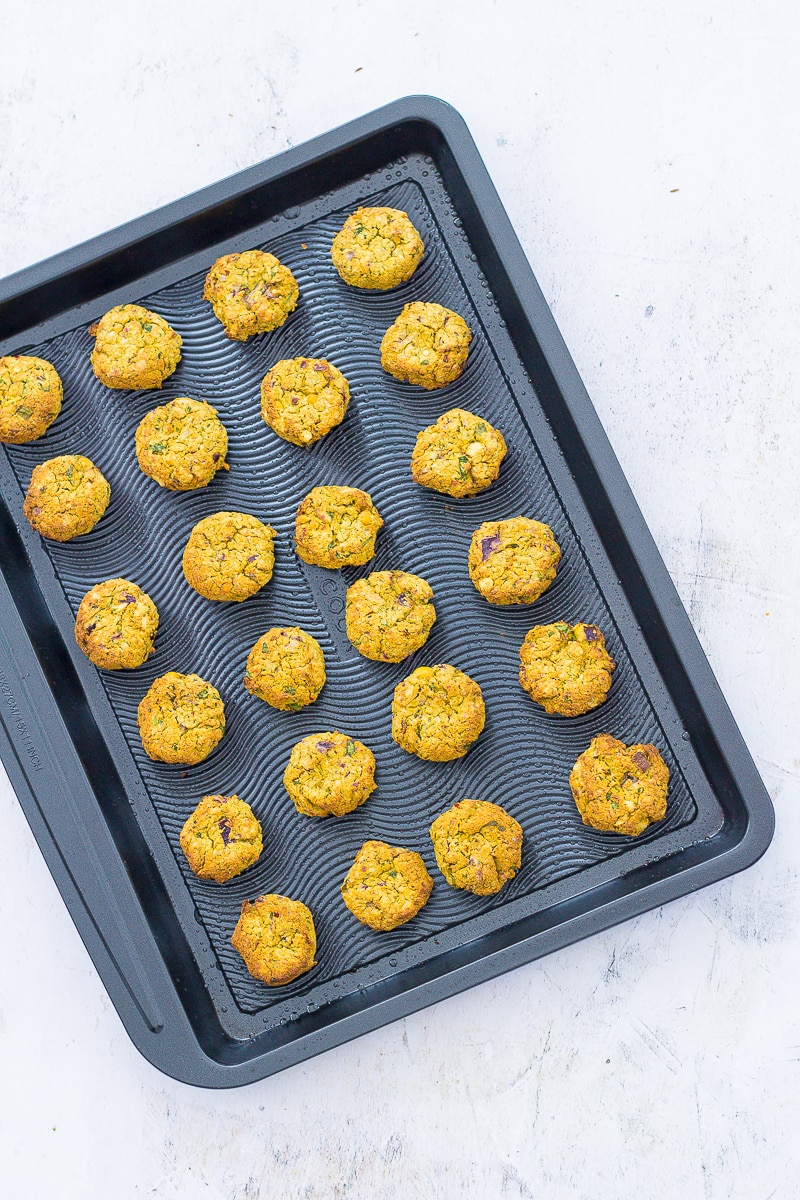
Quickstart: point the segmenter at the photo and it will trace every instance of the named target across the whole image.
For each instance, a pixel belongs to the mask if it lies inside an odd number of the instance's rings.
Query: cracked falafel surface
[[[50,362],[37,357],[20,355],[0,357],[0,444],[22,444],[41,438],[60,412],[63,398],[63,386],[59,374]]]
[[[64,455],[49,460],[34,467],[22,510],[33,528],[44,537],[63,542],[90,532],[105,513],[110,499],[111,489],[105,477],[89,459],[80,455]]]
[[[325,359],[300,358],[277,362],[265,375],[261,387],[261,411],[264,421],[283,439],[298,446],[309,446],[323,437],[343,421],[350,399],[349,385],[341,371]]]
[[[375,759],[371,750],[362,743],[337,731],[308,735],[293,747],[283,778],[284,785],[298,812],[307,816],[325,817],[331,815],[339,817],[350,813],[364,803],[375,788]]]
[[[173,374],[181,358],[182,338],[162,317],[136,304],[113,307],[88,331],[95,335],[95,344],[91,354],[91,365],[96,376],[103,384],[114,389],[159,389],[166,378]]]
[[[457,498],[475,495],[487,488],[497,479],[507,448],[502,434],[482,418],[464,409],[454,408],[445,413],[432,425],[424,429],[418,434],[411,461],[412,478],[420,485]]]
[[[411,277],[423,257],[424,245],[419,233],[405,212],[388,207],[360,207],[348,217],[340,231],[334,237],[331,248],[331,257],[338,273],[344,282],[356,288],[382,290],[393,288]]]
[[[588,712],[603,703],[611,686],[615,663],[606,650],[604,635],[595,625],[579,623],[573,626],[564,621],[536,627],[529,631],[520,649],[520,683],[534,701],[542,706],[548,713],[566,716],[576,716]]]
[[[483,730],[485,722],[485,707],[480,686],[465,673],[449,665],[418,667],[395,688],[392,706],[392,739],[405,750],[429,761],[449,761],[464,755]]]
[[[345,611],[347,636],[359,653],[372,660],[399,663],[417,650],[426,642],[436,617],[431,586],[421,577],[402,571],[375,572],[355,582],[347,589]]]
[[[607,733],[595,737],[573,766],[569,779],[573,797],[584,824],[601,831],[638,836],[651,824],[662,820],[666,814],[668,788],[670,772],[658,749],[650,744],[627,745]]]
[[[312,914],[303,903],[277,894],[266,894],[253,901],[244,900],[240,916],[231,938],[231,943],[242,958],[250,974],[269,986],[279,986],[288,984],[315,965],[316,935]]]
[[[138,722],[143,748],[151,759],[165,763],[195,765],[207,758],[221,740],[225,730],[225,714],[223,702],[217,689],[195,674],[183,674],[172,671],[155,679],[138,706]]]
[[[243,601],[256,593],[271,579],[274,565],[274,530],[250,514],[222,511],[204,518],[193,527],[183,554],[183,571],[189,585],[206,599],[217,601]]]
[[[449,885],[481,896],[495,894],[515,875],[521,864],[523,832],[519,823],[498,805],[483,800],[464,799],[442,814],[434,821],[430,831],[438,866]]]
[[[295,534],[297,555],[307,563],[331,569],[349,565],[362,565],[374,557],[376,535],[384,523],[368,493],[356,488],[333,486],[317,486],[307,495],[299,506],[296,519]]]
[[[136,455],[141,471],[169,490],[184,491],[206,486],[218,471],[227,468],[226,457],[228,446],[227,433],[214,408],[206,402],[184,397],[178,397],[146,414],[137,428],[135,438]]]
[[[489,603],[503,605],[532,603],[544,593],[556,577],[556,570],[561,558],[561,551],[551,528],[543,523],[521,516],[505,520],[484,522],[473,534],[470,545],[468,559],[469,574],[476,588]]]
[[[396,928],[412,919],[427,902],[433,887],[433,881],[419,853],[398,847],[393,847],[384,842],[371,840],[363,843],[341,887],[341,894],[347,908],[362,923],[377,931],[386,931]]]
[[[276,709],[287,711],[298,711],[317,699],[326,680],[324,657],[322,648],[314,637],[298,627],[276,627],[269,630],[256,641],[249,654],[243,683],[247,690]]]
[[[263,850],[262,829],[249,804],[237,796],[205,795],[181,828],[180,845],[189,866],[197,878],[222,883],[239,875],[257,861]]]
[[[99,668],[115,670],[138,668],[150,656],[159,622],[159,613],[151,598],[136,584],[121,577],[97,584],[85,594],[78,609],[75,626],[75,635],[77,643],[90,660]]]
[[[381,363],[385,371],[399,380],[433,390],[449,384],[460,376],[466,363],[472,336],[471,331],[460,315],[438,304],[426,302],[413,302],[406,305],[394,322],[387,330],[381,342]]]
[[[299,296],[299,289],[293,273],[272,254],[258,249],[220,256],[212,266],[205,280],[203,298],[211,303],[214,312],[230,339],[244,341],[257,334],[273,330],[281,326],[296,307]]]

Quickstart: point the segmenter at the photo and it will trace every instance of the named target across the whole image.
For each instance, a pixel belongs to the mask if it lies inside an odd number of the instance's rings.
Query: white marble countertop
[[[43,0],[0,7],[0,276],[405,94],[426,91],[452,101],[468,121],[777,808],[777,837],[764,859],[748,872],[615,928],[256,1085],[216,1094],[174,1083],[149,1066],[130,1043],[69,919],[5,777],[0,782],[2,821],[0,1023],[2,1193],[11,1200],[217,1196],[232,1200],[392,1200],[400,1196],[617,1200],[621,1197],[789,1200],[800,1195],[800,1098],[799,745],[800,693],[798,400],[800,301],[797,27],[789,0],[604,0],[443,3],[405,8],[360,0],[231,6],[200,0],[142,0],[134,6]]]

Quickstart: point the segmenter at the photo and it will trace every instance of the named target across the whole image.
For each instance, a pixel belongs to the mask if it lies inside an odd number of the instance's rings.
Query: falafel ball
[[[283,325],[298,303],[299,291],[297,282],[291,271],[272,254],[258,249],[221,256],[212,266],[205,280],[203,298],[211,303],[214,312],[230,340],[244,341],[257,334],[271,331]]]
[[[230,941],[242,958],[251,976],[272,987],[288,984],[315,966],[316,935],[312,914],[305,904],[277,894],[266,894],[253,901],[245,900],[241,908],[241,913]]]
[[[519,823],[497,804],[480,800],[464,799],[442,814],[433,823],[430,832],[438,866],[449,885],[483,896],[495,894],[515,875],[521,864],[523,832]]]
[[[223,701],[217,689],[195,674],[186,674],[170,671],[154,680],[138,707],[138,722],[143,748],[151,759],[165,763],[195,765],[207,758],[219,743],[225,731],[225,714]]]
[[[436,422],[419,432],[411,460],[412,479],[420,485],[457,498],[475,495],[487,488],[497,479],[507,448],[502,434],[482,418],[463,409],[454,408],[440,416]]]
[[[181,828],[180,845],[189,866],[197,878],[222,883],[239,875],[257,861],[263,850],[262,829],[249,804],[237,796],[205,795]]]
[[[393,847],[384,842],[371,840],[363,843],[342,885],[341,894],[347,908],[362,923],[377,931],[393,930],[411,920],[427,902],[433,887],[433,881],[419,853],[398,847]]]
[[[400,662],[416,651],[426,642],[436,617],[431,586],[421,577],[402,571],[382,571],[358,580],[347,589],[345,614],[347,636],[359,653],[373,661]]]
[[[325,359],[301,358],[277,362],[264,377],[261,388],[261,411],[264,421],[283,439],[299,446],[309,446],[323,437],[343,421],[350,399],[349,385],[341,371]]]
[[[62,381],[52,363],[37,357],[20,355],[0,357],[0,443],[19,444],[30,442],[41,438],[60,412],[63,395]]]
[[[579,756],[568,779],[575,802],[584,824],[601,831],[638,836],[652,823],[660,821],[666,816],[669,770],[657,748],[650,744],[637,744],[629,746],[608,734],[601,734],[594,738],[587,749]]]
[[[88,332],[96,337],[91,356],[91,365],[96,376],[103,384],[114,389],[160,389],[164,381],[173,374],[181,358],[182,338],[162,317],[136,304],[113,307]]]
[[[321,817],[346,815],[363,804],[375,788],[375,759],[371,750],[362,743],[337,731],[309,735],[296,743],[292,750],[283,778],[284,785],[298,812],[304,815]]]
[[[563,621],[536,627],[529,631],[520,649],[520,683],[533,699],[549,713],[572,717],[588,712],[603,703],[611,686],[615,664],[605,647],[604,635],[595,625],[579,623],[573,626]]]
[[[431,761],[448,761],[464,756],[483,730],[485,722],[485,707],[480,686],[465,673],[449,665],[420,666],[395,688],[392,706],[392,738],[401,747],[423,759]]]
[[[97,467],[86,457],[79,455],[67,455],[56,457],[38,465],[33,470],[22,510],[33,528],[44,537],[63,542],[90,532],[102,517],[109,503],[111,491],[109,484]]]
[[[147,413],[136,430],[135,441],[137,460],[142,471],[167,490],[184,491],[207,486],[219,469],[228,469],[225,460],[228,448],[227,433],[214,408],[206,402],[180,396]]]
[[[484,522],[473,534],[469,550],[468,564],[470,576],[476,588],[489,603],[498,605],[531,604],[544,593],[556,577],[556,570],[561,558],[561,551],[551,528],[544,523],[520,516],[505,520]]]
[[[332,241],[331,255],[335,268],[344,282],[353,287],[364,289],[385,290],[393,288],[409,279],[417,268],[424,254],[424,245],[419,233],[405,212],[387,207],[361,207],[349,216]]]
[[[405,306],[393,324],[387,330],[381,342],[381,362],[384,370],[399,380],[431,390],[450,384],[460,376],[466,363],[472,334],[464,319],[456,313],[436,303],[412,302]]]
[[[97,667],[110,670],[135,669],[144,663],[150,656],[159,622],[158,610],[150,597],[133,582],[121,578],[117,578],[94,585],[84,596],[78,609],[75,626],[75,637],[80,648]]]
[[[298,508],[295,532],[297,555],[307,563],[331,569],[365,564],[374,556],[376,535],[384,523],[368,493],[355,488],[334,486],[317,486],[305,497]]]
[[[318,697],[326,680],[324,657],[322,648],[314,637],[298,627],[279,627],[270,629],[256,641],[249,654],[243,684],[248,691],[278,710],[297,711],[314,702]]]
[[[184,574],[191,587],[206,599],[218,601],[243,601],[256,593],[271,579],[274,565],[274,530],[250,514],[222,511],[204,518],[193,527],[185,548],[182,561]]]

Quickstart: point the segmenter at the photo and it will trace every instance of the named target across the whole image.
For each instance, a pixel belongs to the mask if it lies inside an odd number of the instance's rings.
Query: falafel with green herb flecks
[[[109,388],[137,390],[146,389],[159,389],[167,378],[173,374],[181,358],[182,337],[162,317],[136,304],[128,304],[111,308],[89,331],[96,339],[91,355],[92,369],[99,380]]]
[[[51,363],[38,357],[19,355],[0,357],[0,443],[21,444],[37,440],[42,437],[60,412],[63,398],[63,385],[58,373]]]

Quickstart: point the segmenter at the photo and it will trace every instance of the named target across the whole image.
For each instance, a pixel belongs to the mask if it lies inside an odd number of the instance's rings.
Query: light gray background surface
[[[798,19],[789,0],[504,2],[213,4],[206,0],[142,0],[134,5],[0,1],[0,275],[4,275],[407,93],[436,93],[460,108],[474,135],[777,808],[777,833],[767,857],[747,872],[244,1090],[218,1094],[175,1084],[149,1066],[129,1042],[78,937],[0,768],[0,1147],[4,1195],[13,1200],[223,1197],[227,1200],[391,1200],[401,1196],[602,1200],[639,1197],[787,1200],[800,1196],[800,1074],[798,802],[800,689],[798,395],[800,308]]]

